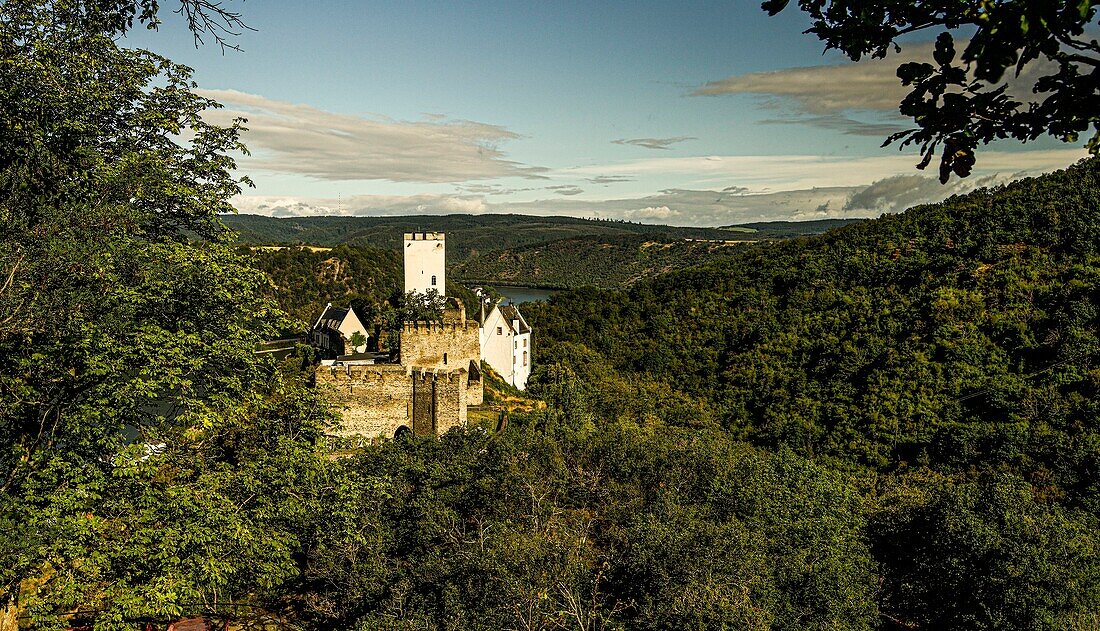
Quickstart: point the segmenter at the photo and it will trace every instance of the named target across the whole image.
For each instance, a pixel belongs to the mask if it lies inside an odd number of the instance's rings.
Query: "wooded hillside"
[[[336,216],[276,218],[254,215],[226,215],[222,217],[225,224],[237,232],[237,238],[241,243],[271,245],[279,244],[288,245],[305,244],[325,246],[344,244],[369,245],[382,248],[400,249],[403,233],[421,231],[445,232],[448,236],[447,258],[451,262],[464,260],[473,252],[486,252],[581,236],[664,235],[674,238],[694,238],[717,239],[731,238],[729,231],[718,228],[678,227],[605,220],[592,220],[570,217],[544,217],[504,214],[454,214],[386,217],[340,217]]]
[[[307,245],[329,247],[341,245],[380,250],[399,250],[403,232],[421,230],[447,232],[447,257],[453,279],[469,284],[509,284],[553,288],[578,288],[589,285],[604,288],[626,287],[641,279],[710,262],[728,255],[734,242],[757,242],[818,233],[861,220],[833,220],[798,222],[777,221],[722,228],[690,228],[612,221],[588,220],[569,217],[536,217],[516,215],[462,215],[395,217],[310,217],[281,219],[251,215],[225,215],[222,221],[235,230],[238,242],[253,245]],[[274,265],[280,261],[295,267],[284,255],[262,256],[261,266],[270,273],[280,273]]]
[[[576,237],[504,250],[471,254],[469,258],[452,266],[452,274],[468,283],[480,282],[565,289],[589,286],[609,289],[627,287],[643,279],[731,256],[737,248],[751,242],[735,243],[737,235],[731,234],[728,241],[689,241],[639,235]]]
[[[593,353],[601,368],[628,380],[639,374],[706,403],[708,421],[759,445],[891,471],[926,465],[942,471],[1007,469],[1028,477],[1043,494],[1100,509],[1096,473],[1100,460],[1100,337],[1100,161],[1091,160],[1058,173],[960,197],[813,237],[747,248],[719,263],[639,283],[627,292],[588,292],[557,295],[545,310],[527,310],[540,335],[540,367],[533,380],[548,384],[559,365],[583,375],[590,364],[576,361],[578,353]]]

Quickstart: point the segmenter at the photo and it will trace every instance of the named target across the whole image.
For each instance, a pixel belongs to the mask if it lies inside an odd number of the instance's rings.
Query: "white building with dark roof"
[[[532,354],[532,331],[516,305],[495,303],[490,305],[483,304],[479,318],[481,326],[481,358],[490,366],[508,383],[521,390],[525,389],[527,380],[531,372]]]
[[[335,356],[365,352],[370,334],[357,315],[351,307],[346,308],[336,307],[328,303],[311,330],[312,343],[327,354]],[[352,346],[352,336],[357,333],[362,334],[362,345]]]

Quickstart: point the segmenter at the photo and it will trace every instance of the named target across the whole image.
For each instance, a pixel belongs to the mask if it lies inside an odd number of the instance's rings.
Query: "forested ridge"
[[[356,312],[367,318],[377,314],[385,303],[401,290],[401,257],[398,251],[371,247],[342,245],[331,249],[317,249],[290,247],[273,250],[244,250],[255,266],[265,272],[270,280],[266,294],[301,325],[311,325],[328,302],[343,306],[354,305]]]
[[[557,295],[546,309],[527,309],[540,334],[540,365],[576,367],[575,353],[596,353],[603,369],[648,377],[707,403],[714,423],[763,447],[787,447],[805,455],[840,460],[888,471],[923,465],[950,472],[992,467],[1022,473],[1047,493],[1094,510],[1100,507],[1095,475],[1100,456],[1098,307],[1100,294],[1100,162],[1092,159],[1060,172],[962,196],[814,237],[746,249],[721,263],[641,282],[628,292],[585,292]]]
[[[665,235],[680,238],[729,239],[730,231],[720,228],[679,227],[620,221],[557,216],[545,217],[510,214],[467,214],[392,216],[332,216],[279,218],[243,214],[222,216],[223,221],[236,232],[236,239],[242,243],[265,245],[283,244],[288,245],[308,244],[330,246],[345,244],[400,249],[403,233],[423,231],[445,232],[448,236],[448,262],[461,261],[473,252],[486,252],[581,236]]]
[[[235,239],[243,244],[267,246],[274,244],[341,247],[343,252],[359,252],[384,262],[389,255],[379,252],[399,250],[402,232],[421,230],[444,232],[448,235],[447,256],[451,277],[467,284],[509,284],[560,289],[571,289],[586,286],[609,288],[625,287],[641,279],[701,264],[730,254],[729,242],[762,241],[821,233],[827,229],[861,220],[829,220],[798,222],[778,221],[717,228],[680,227],[566,217],[537,217],[517,215],[461,215],[394,217],[321,217],[275,218],[250,215],[226,215],[222,220],[235,231]],[[269,250],[256,250],[262,268],[279,274],[280,266],[298,269],[302,265],[286,259],[286,249],[274,254]],[[318,293],[303,287],[302,295]],[[298,304],[288,303],[295,310]]]
[[[469,258],[453,266],[452,274],[468,283],[482,282],[563,289],[570,289],[588,286],[607,289],[628,287],[642,279],[677,270],[698,265],[702,262],[729,256],[739,244],[732,242],[738,235],[730,234],[728,238],[731,242],[686,240],[638,235],[627,235],[615,237],[576,237],[510,249],[471,254]]]

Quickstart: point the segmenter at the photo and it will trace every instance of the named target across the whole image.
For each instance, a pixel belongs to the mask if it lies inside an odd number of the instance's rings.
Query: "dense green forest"
[[[555,296],[548,307],[526,310],[540,334],[540,381],[560,364],[576,372],[581,383],[646,376],[705,404],[706,416],[684,418],[679,423],[713,425],[768,449],[787,449],[841,466],[896,472],[925,466],[939,472],[1010,471],[1031,481],[1037,494],[1092,512],[1100,510],[1096,473],[1100,460],[1100,369],[1100,161],[1091,160],[1057,173],[967,195],[813,237],[749,248],[720,263],[639,283],[628,292],[580,292]]]
[[[537,336],[530,392],[547,403],[511,417],[500,433],[465,427],[442,436],[357,446],[330,437],[338,416],[310,384],[312,365],[305,355],[277,361],[252,349],[294,323],[276,303],[353,294],[376,300],[396,278],[372,250],[276,251],[267,261],[284,261],[286,278],[236,242],[220,220],[244,183],[233,175],[241,128],[212,126],[202,114],[216,104],[194,93],[190,70],[152,53],[118,47],[128,29],[157,20],[159,5],[151,0],[76,2],[6,1],[0,21],[0,437],[0,627],[26,629],[163,630],[171,621],[194,616],[240,628],[365,629],[1095,629],[1100,627],[1100,320],[1100,160],[812,237],[742,248],[718,262],[637,282],[628,291],[579,290],[525,310]],[[334,257],[342,268],[325,290],[305,287]],[[217,11],[216,3],[192,3],[197,11]],[[350,269],[379,275],[352,279]]]
[[[240,242],[251,244],[308,244],[326,246],[345,244],[369,245],[381,248],[400,249],[402,236],[404,232],[427,231],[445,232],[448,237],[447,257],[450,263],[465,260],[470,254],[518,247],[579,236],[661,235],[673,238],[731,239],[729,231],[717,228],[678,227],[609,220],[593,220],[570,217],[539,217],[526,215],[498,214],[471,215],[467,214],[379,217],[309,217],[275,218],[262,216],[230,214],[222,217],[223,222],[235,231]]]
[[[510,249],[472,254],[465,260],[452,266],[452,274],[468,284],[484,283],[568,289],[590,286],[609,289],[627,287],[642,279],[692,266],[731,255],[741,244],[733,243],[734,235],[729,236],[730,242],[673,240],[637,235],[576,237]]]
[[[382,250],[397,251],[403,231],[432,230],[448,233],[447,258],[453,278],[466,284],[516,284],[525,286],[570,289],[586,286],[621,289],[643,278],[702,264],[733,252],[725,241],[763,241],[815,234],[860,220],[830,220],[799,222],[767,222],[722,228],[691,228],[562,217],[535,217],[516,215],[458,215],[407,217],[318,217],[279,219],[250,215],[226,215],[222,220],[236,231],[236,240],[249,244],[307,244],[317,246],[345,246],[342,252],[360,252],[373,262],[357,266],[354,274],[345,275],[344,283],[383,282],[390,269],[383,264],[389,260]],[[307,297],[316,301],[340,291],[318,267],[325,257],[289,253],[273,254],[257,250],[261,267],[275,278],[277,286],[297,289],[298,297],[279,294],[281,305],[297,314]],[[351,287],[343,294],[356,299],[360,293],[372,294],[369,288]],[[377,271],[378,282],[356,278],[362,273]],[[317,287],[307,287],[309,278],[318,280]],[[303,264],[311,268],[312,274],[303,274]]]
[[[327,302],[345,306],[350,304],[366,319],[378,313],[384,303],[402,288],[401,257],[399,251],[362,246],[339,246],[330,250],[293,247],[252,251],[245,249],[254,265],[266,273],[271,281],[266,293],[289,315],[300,323],[312,323]]]

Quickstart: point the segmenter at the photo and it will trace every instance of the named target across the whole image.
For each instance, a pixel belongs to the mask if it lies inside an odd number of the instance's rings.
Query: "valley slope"
[[[526,310],[539,335],[535,391],[560,389],[562,374],[571,374],[593,407],[614,416],[656,416],[689,426],[717,425],[758,445],[885,470],[927,465],[945,472],[1003,468],[1031,477],[1047,493],[1100,508],[1100,488],[1095,473],[1100,465],[1100,178],[1100,160],[1089,160],[1061,172],[963,196],[815,236],[742,249],[716,263],[639,282],[627,291],[587,291],[556,295],[549,305]]]
[[[862,220],[830,220],[799,222],[769,222],[722,228],[694,228],[563,217],[537,217],[517,215],[463,215],[392,217],[325,217],[275,218],[252,215],[227,215],[221,219],[236,232],[239,243],[253,245],[276,245],[349,246],[367,252],[371,250],[399,250],[403,232],[423,230],[447,232],[447,256],[452,279],[468,284],[508,284],[553,288],[577,288],[588,285],[604,288],[625,287],[644,278],[725,258],[739,245],[821,232]],[[270,263],[260,264],[267,270],[274,269]],[[259,252],[261,260],[269,253]]]

